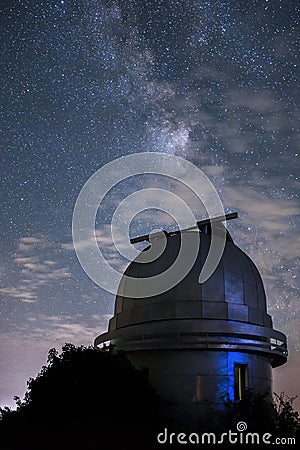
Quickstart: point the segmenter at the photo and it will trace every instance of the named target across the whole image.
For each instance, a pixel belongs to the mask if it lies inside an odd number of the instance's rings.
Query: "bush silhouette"
[[[100,349],[81,347],[65,344],[60,355],[54,348],[49,351],[48,361],[36,378],[28,380],[28,388],[23,401],[16,397],[17,411],[11,411],[7,408],[2,409],[2,419],[0,423],[0,444],[13,449],[91,449],[121,449],[147,448],[150,436],[155,440],[154,430],[157,419],[158,398],[148,381],[147,372],[133,367],[125,355],[110,348]]]
[[[252,389],[247,389],[244,397],[241,401],[235,402],[229,400],[225,402],[225,412],[223,415],[223,427],[235,429],[235,425],[240,421],[245,421],[250,431],[261,433],[270,433],[275,437],[293,437],[297,434],[299,427],[299,413],[293,409],[293,403],[296,397],[289,397],[282,392],[280,395],[274,393],[272,399],[269,392],[263,393],[253,393]]]
[[[178,430],[163,412],[166,405],[158,396],[149,383],[147,370],[139,370],[132,366],[126,355],[109,347],[98,349],[91,347],[76,347],[71,344],[65,344],[60,354],[54,349],[49,350],[48,361],[36,378],[28,380],[28,388],[23,401],[16,396],[17,411],[12,411],[8,408],[1,408],[0,433],[0,450],[114,450],[151,450],[162,447],[157,442],[157,434],[167,427],[170,432],[185,432],[185,417],[181,417]],[[202,428],[194,431],[200,433],[212,432],[221,433],[236,429],[236,424],[240,421],[245,421],[249,430],[258,433],[268,432],[275,436],[293,437],[299,427],[298,414],[293,408],[293,398],[274,394],[273,403],[269,395],[255,394],[249,389],[242,401],[236,402],[226,401],[222,413],[214,411],[216,427],[210,417],[201,417]],[[171,445],[164,445],[164,448],[183,448],[175,443]],[[186,444],[184,448],[196,448]]]

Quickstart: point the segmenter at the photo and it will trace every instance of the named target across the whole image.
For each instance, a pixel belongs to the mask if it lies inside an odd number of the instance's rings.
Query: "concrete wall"
[[[272,392],[272,370],[268,359],[259,355],[238,352],[193,350],[162,350],[160,351],[137,351],[128,355],[135,367],[148,367],[150,382],[162,397],[173,405],[173,411],[180,421],[180,415],[184,416],[184,421],[188,420],[192,426],[196,424],[194,418],[222,408],[223,400],[229,398],[234,401],[234,363],[248,364],[248,374],[249,386],[255,393],[263,393],[267,391]],[[197,375],[198,377],[198,388],[197,385]]]

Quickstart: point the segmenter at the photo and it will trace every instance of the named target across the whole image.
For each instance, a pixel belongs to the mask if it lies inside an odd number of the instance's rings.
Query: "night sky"
[[[265,283],[269,312],[273,317],[275,328],[287,334],[290,354],[288,364],[274,371],[275,391],[299,395],[300,337],[300,307],[298,294],[299,216],[298,178],[299,172],[299,87],[298,83],[299,37],[299,2],[290,0],[207,1],[195,0],[102,1],[98,0],[9,1],[2,1],[1,76],[2,99],[1,106],[0,176],[1,182],[1,258],[0,262],[1,344],[0,404],[14,406],[13,395],[24,395],[27,378],[35,375],[44,363],[51,346],[60,349],[65,342],[88,345],[104,330],[113,311],[114,296],[95,285],[83,271],[74,252],[71,227],[74,204],[83,185],[96,170],[116,158],[138,152],[157,152],[177,155],[196,165],[211,179],[222,200],[226,211],[239,211],[239,218],[227,224],[234,240],[256,262]],[[97,227],[106,244],[112,209],[125,195],[152,181],[149,176],[145,181],[137,180],[116,186],[97,217]],[[146,233],[156,225],[169,227],[166,217],[154,213],[138,217],[132,227],[133,235]],[[111,253],[112,263],[119,265],[118,255]],[[199,209],[198,220],[204,216]]]

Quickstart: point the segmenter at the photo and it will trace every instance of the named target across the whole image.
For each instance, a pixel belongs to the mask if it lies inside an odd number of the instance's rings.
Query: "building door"
[[[248,368],[247,364],[234,363],[234,399],[235,401],[242,400],[248,387]]]

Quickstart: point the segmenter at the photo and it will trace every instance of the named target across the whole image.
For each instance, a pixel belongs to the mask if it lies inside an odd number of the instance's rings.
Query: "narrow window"
[[[201,401],[201,375],[196,375],[195,382],[195,389],[194,402],[197,403]]]
[[[234,366],[234,398],[237,402],[237,400],[241,400],[244,398],[246,390],[248,387],[248,371],[247,364],[243,364],[235,363]]]

